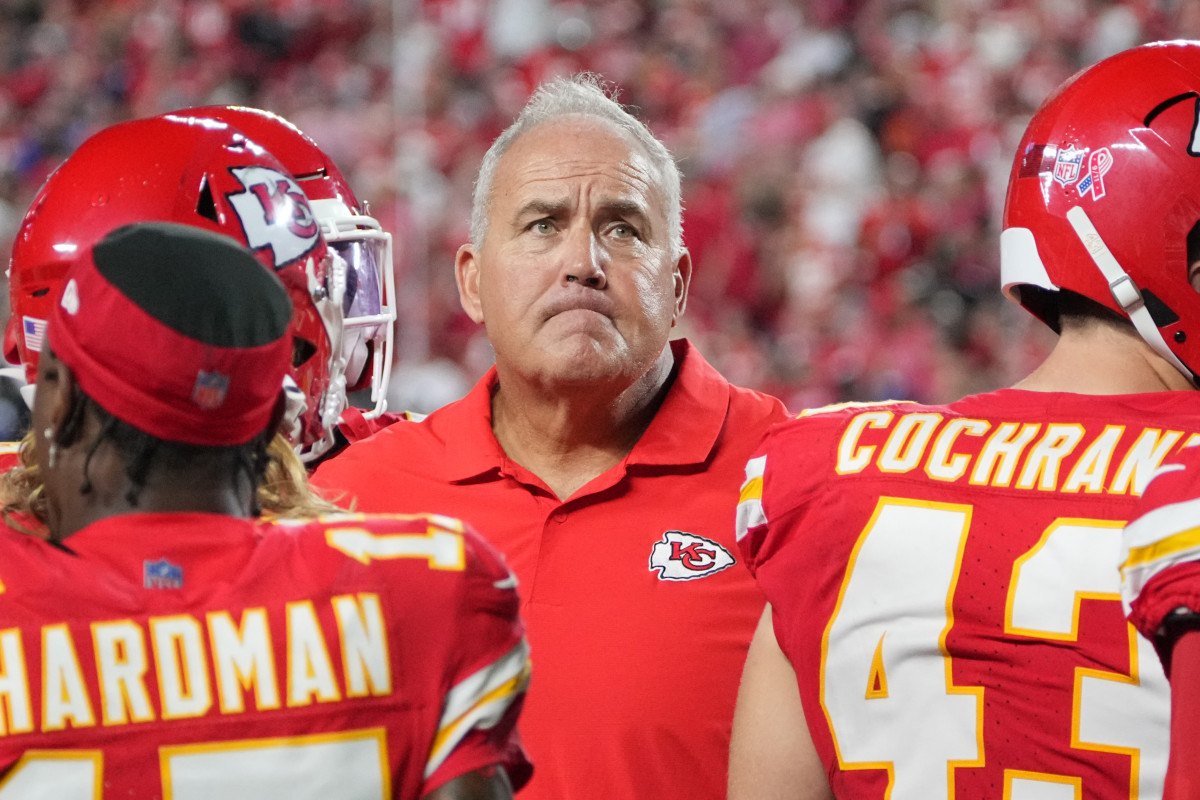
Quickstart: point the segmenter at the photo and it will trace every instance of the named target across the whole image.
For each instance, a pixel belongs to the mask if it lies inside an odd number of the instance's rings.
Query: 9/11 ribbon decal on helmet
[[[1091,154],[1088,160],[1088,171],[1086,176],[1080,183],[1077,188],[1081,197],[1091,192],[1093,200],[1100,200],[1105,196],[1103,177],[1113,165],[1113,158],[1108,148],[1100,148]]]
[[[659,580],[680,581],[693,580],[717,573],[733,565],[735,560],[732,554],[720,544],[701,536],[677,530],[665,531],[661,539],[653,545],[649,565],[650,571],[658,571]]]
[[[229,172],[245,187],[246,191],[226,195],[238,216],[250,248],[256,251],[269,248],[273,254],[276,270],[302,257],[315,247],[319,238],[319,227],[302,190],[292,178],[270,167],[259,166],[231,167]]]
[[[1091,194],[1093,200],[1101,200],[1105,195],[1103,177],[1113,166],[1112,152],[1105,146],[1092,151],[1088,148],[1080,148],[1069,146],[1058,150],[1052,175],[1054,180],[1065,188],[1078,183],[1076,189],[1081,197]]]

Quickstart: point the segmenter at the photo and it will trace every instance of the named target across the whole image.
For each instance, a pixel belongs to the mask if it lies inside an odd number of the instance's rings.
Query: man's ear
[[[478,258],[473,245],[468,243],[461,246],[456,253],[455,262],[455,276],[460,298],[460,304],[467,315],[476,323],[484,323],[484,318],[479,291],[479,267]]]
[[[676,261],[673,272],[675,305],[671,324],[673,328],[679,321],[685,310],[692,272],[692,263],[689,251],[684,249]]]

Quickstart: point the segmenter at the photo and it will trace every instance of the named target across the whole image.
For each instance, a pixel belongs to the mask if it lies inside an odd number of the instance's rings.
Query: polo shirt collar
[[[729,403],[729,384],[688,341],[683,339],[671,341],[676,367],[676,376],[665,400],[649,426],[627,458],[627,464],[666,465],[687,465],[704,463],[709,457],[724,425]]]
[[[447,478],[452,481],[463,481],[493,473],[498,475],[507,459],[492,430],[491,397],[498,384],[497,370],[493,365],[461,400],[449,404],[434,412],[444,430]]]
[[[626,464],[683,466],[703,463],[709,458],[723,427],[729,403],[729,384],[686,339],[670,342],[675,360],[675,379],[659,411],[626,460]],[[452,481],[464,481],[492,474],[499,475],[508,459],[492,432],[491,397],[499,381],[494,365],[462,399],[433,412],[439,416],[447,451],[447,478]]]

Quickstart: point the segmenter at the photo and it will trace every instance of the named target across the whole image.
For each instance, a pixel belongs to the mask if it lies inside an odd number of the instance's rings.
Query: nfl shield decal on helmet
[[[1052,178],[1065,187],[1072,185],[1078,180],[1083,162],[1088,150],[1083,148],[1068,147],[1058,150]]]
[[[680,581],[698,579],[722,571],[736,563],[733,555],[719,543],[697,535],[672,529],[664,533],[661,539],[653,545],[649,563],[649,570],[658,572],[659,580]]]

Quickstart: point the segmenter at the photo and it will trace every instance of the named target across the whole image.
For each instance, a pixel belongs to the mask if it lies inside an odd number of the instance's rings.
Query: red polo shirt
[[[654,420],[627,457],[562,503],[538,477],[506,457],[491,430],[491,397],[498,381],[493,369],[465,398],[436,411],[420,422],[399,422],[319,467],[313,481],[341,502],[355,501],[359,511],[426,511],[450,514],[468,521],[504,553],[517,578],[535,667],[519,729],[536,770],[523,800],[724,798],[730,727],[738,683],[748,644],[764,601],[734,547],[735,510],[746,461],[768,426],[787,417],[777,399],[728,384],[686,341],[672,342],[678,374]]]

